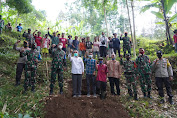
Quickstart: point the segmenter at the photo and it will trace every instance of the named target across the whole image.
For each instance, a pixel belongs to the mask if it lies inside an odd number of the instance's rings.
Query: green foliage
[[[10,8],[15,8],[18,12],[20,14],[28,13],[32,12],[33,8],[34,9],[31,3],[33,1],[29,0],[7,0],[7,3]]]

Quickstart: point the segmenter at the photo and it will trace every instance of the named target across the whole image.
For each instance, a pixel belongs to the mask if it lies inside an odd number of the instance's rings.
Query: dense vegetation
[[[62,32],[66,32],[66,35],[91,36],[92,41],[94,36],[100,35],[102,31],[107,31],[108,36],[112,36],[112,33],[116,32],[122,34],[126,31],[131,32],[130,25],[131,23],[133,28],[137,28],[132,24],[133,20],[129,21],[129,18],[133,19],[133,17],[127,15],[127,8],[132,9],[129,13],[136,12],[134,13],[144,12],[150,8],[154,7],[158,10],[151,12],[157,16],[156,22],[157,22],[154,29],[143,30],[141,36],[136,36],[136,32],[131,34],[131,38],[136,41],[134,45],[136,54],[138,54],[138,48],[143,47],[150,58],[152,62],[156,57],[155,55],[157,50],[162,50],[164,54],[164,57],[168,58],[172,64],[174,72],[175,78],[177,75],[177,54],[175,54],[173,45],[170,45],[169,36],[170,33],[172,38],[173,30],[177,27],[176,11],[177,10],[173,11],[177,1],[175,0],[166,0],[165,6],[166,14],[169,18],[168,24],[170,32],[167,37],[165,33],[167,32],[162,9],[161,2],[160,0],[149,0],[148,4],[142,7],[136,6],[132,7],[132,4],[138,4],[143,1],[127,0],[123,0],[119,1],[115,0],[93,0],[96,2],[92,2],[87,0],[77,0],[72,3],[67,3],[65,4],[67,12],[60,12],[56,21],[54,24],[47,20],[45,11],[40,10],[36,10],[32,4],[32,0],[11,0],[7,0],[7,2],[2,4],[2,9],[1,14],[5,23],[11,22],[13,27],[13,32],[3,32],[0,36],[0,61],[1,59],[0,68],[0,111],[0,116],[13,117],[17,117],[21,118],[26,114],[25,118],[32,116],[35,117],[43,117],[45,113],[43,109],[43,99],[48,95],[49,89],[50,67],[51,58],[43,58],[42,62],[38,64],[37,81],[37,88],[35,93],[28,92],[27,95],[22,95],[23,87],[22,85],[17,87],[14,86],[16,65],[16,61],[19,56],[17,52],[13,50],[12,45],[18,40],[24,40],[20,33],[16,32],[15,27],[19,24],[17,23],[22,23],[24,30],[31,28],[33,32],[36,29],[40,30],[42,34],[46,33],[48,27],[50,27],[52,31],[57,30],[61,33]],[[149,102],[142,100],[138,102],[126,101],[125,96],[121,95],[122,101],[132,117],[139,115],[142,117],[152,116],[157,113],[149,108]],[[64,78],[70,78],[70,64],[68,62],[68,69],[69,71],[65,72]],[[173,88],[176,89],[177,84],[177,80],[174,80],[173,84]],[[48,75],[46,75],[46,61],[48,65],[49,71]],[[131,104],[136,112],[129,108]],[[145,105],[138,108],[135,108],[143,103]],[[22,78],[22,84],[24,79],[24,74]],[[67,23],[67,26],[62,25]],[[152,30],[150,33],[147,31]]]

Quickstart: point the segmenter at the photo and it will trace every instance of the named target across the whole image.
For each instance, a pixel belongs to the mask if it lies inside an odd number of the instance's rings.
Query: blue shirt
[[[18,26],[16,27],[18,32],[21,32],[23,28],[21,27],[23,26]]]
[[[114,38],[112,39],[113,43],[113,48],[120,48],[120,40],[118,38]]]
[[[89,59],[91,58],[86,59],[84,56],[83,60],[86,64],[86,74],[93,74],[96,69],[96,64],[95,66],[96,62],[95,59]]]
[[[76,47],[74,48],[73,46],[73,49],[78,50],[79,42],[78,40],[73,40],[73,45]]]

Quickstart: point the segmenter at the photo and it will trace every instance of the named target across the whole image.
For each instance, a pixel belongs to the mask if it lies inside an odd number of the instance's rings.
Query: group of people
[[[3,18],[2,20],[2,15],[0,15],[0,35],[2,33],[3,27],[6,27],[5,28],[5,31],[7,31],[11,32],[12,30],[12,26],[10,22],[9,22],[4,26],[4,22]],[[17,32],[21,32],[23,28],[21,23],[19,23],[19,24],[16,28]]]
[[[58,94],[63,94],[63,71],[67,69],[66,59],[68,58],[71,62],[72,66],[71,71],[72,75],[73,89],[73,97],[81,97],[82,79],[85,70],[86,74],[87,88],[87,97],[91,97],[91,91],[90,89],[92,85],[93,97],[97,97],[97,94],[99,94],[101,99],[106,99],[106,95],[107,77],[109,80],[110,86],[110,90],[112,95],[120,95],[119,81],[122,75],[121,66],[123,66],[124,76],[126,77],[126,81],[128,90],[128,94],[136,100],[138,100],[137,83],[139,79],[140,86],[143,93],[144,97],[152,98],[151,95],[151,74],[154,72],[160,98],[160,103],[165,103],[164,99],[163,84],[164,82],[169,98],[168,100],[170,104],[173,104],[172,96],[172,91],[170,81],[173,80],[173,71],[168,59],[162,57],[162,52],[157,50],[157,59],[151,64],[149,57],[145,53],[144,49],[142,48],[139,49],[139,54],[135,62],[131,60],[131,48],[132,44],[130,39],[125,32],[125,37],[118,38],[116,33],[113,34],[114,38],[109,37],[107,38],[103,32],[101,38],[95,37],[94,42],[90,42],[90,37],[86,37],[86,42],[85,38],[81,38],[81,41],[78,40],[78,36],[75,36],[75,41],[70,34],[66,40],[65,35],[63,32],[61,37],[57,32],[53,32],[53,35],[51,35],[48,27],[48,32],[42,39],[41,32],[36,30],[31,35],[31,29],[28,29],[28,33],[24,32],[23,35],[26,39],[23,47],[17,47],[21,40],[14,44],[14,49],[20,52],[20,56],[18,61],[16,73],[16,86],[20,85],[20,80],[23,69],[25,70],[24,94],[27,91],[29,86],[31,86],[31,91],[35,91],[36,72],[37,68],[37,63],[41,61],[40,55],[41,47],[43,53],[46,54],[50,53],[51,59],[52,57],[51,69],[50,90],[49,94],[52,95],[57,75],[58,75],[58,82],[60,89]],[[120,53],[120,40],[123,40],[123,48],[124,54],[123,57]],[[120,61],[116,60],[116,52],[118,49],[118,56],[120,57]],[[124,56],[127,60],[122,60]],[[114,88],[114,84],[116,87],[116,93]],[[108,60],[109,56],[112,59]],[[84,68],[86,65],[86,71]],[[128,52],[126,55],[126,50]]]

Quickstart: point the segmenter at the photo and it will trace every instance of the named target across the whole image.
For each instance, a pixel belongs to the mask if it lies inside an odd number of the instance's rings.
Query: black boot
[[[164,102],[165,102],[163,98],[160,100],[160,104],[164,104]]]
[[[147,97],[151,99],[152,99],[150,92],[148,92],[148,96]]]
[[[15,85],[15,86],[19,86],[20,84],[20,82],[18,80]]]
[[[174,103],[171,96],[170,98],[169,96],[168,100],[171,105],[175,104]]]
[[[146,97],[146,92],[143,92],[144,96],[145,99]]]
[[[134,96],[134,100],[138,100],[137,95],[136,93]]]
[[[23,90],[22,94],[26,94],[27,90],[27,88],[24,88],[24,92]]]
[[[128,94],[129,92],[130,97],[134,97],[133,96],[131,89],[128,89]]]
[[[63,94],[63,87],[60,87],[60,91],[59,94]]]
[[[32,87],[31,90],[34,94],[35,91],[35,87]]]
[[[53,95],[53,89],[50,89],[50,91],[49,95]]]

